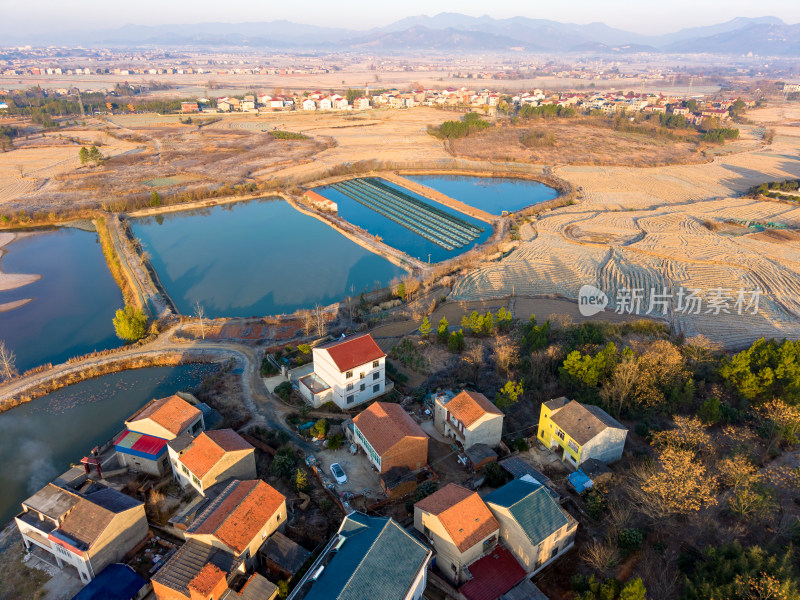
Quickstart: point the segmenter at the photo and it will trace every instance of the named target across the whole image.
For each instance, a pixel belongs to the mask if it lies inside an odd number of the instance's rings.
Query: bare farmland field
[[[502,160],[546,164],[656,166],[660,165],[708,162],[708,158],[701,153],[702,147],[695,143],[698,134],[686,130],[674,132],[678,139],[651,136],[647,134],[616,131],[597,118],[552,119],[528,120],[521,125],[490,128],[451,142],[451,151],[458,157],[483,160]],[[533,143],[525,143],[525,139],[534,139]]]
[[[699,289],[707,302],[710,292],[722,288],[735,296],[738,289],[762,291],[757,313],[739,315],[730,302],[730,312],[685,314],[672,307],[665,313],[654,312],[687,336],[702,334],[732,349],[747,345],[760,336],[800,339],[800,246],[795,229],[800,228],[800,206],[792,203],[758,201],[740,194],[758,182],[800,177],[800,136],[779,136],[771,146],[715,159],[709,164],[639,168],[615,166],[563,166],[553,171],[582,191],[581,202],[543,214],[524,228],[520,247],[500,263],[488,263],[464,275],[453,288],[452,299],[465,300],[487,299],[511,294],[539,296],[556,294],[575,300],[582,284],[596,285],[609,295],[609,311],[617,308],[618,291],[637,288],[661,290],[666,287],[673,292],[681,287]],[[800,135],[800,107],[795,106],[752,116]],[[726,222],[761,221],[787,226],[787,232],[762,233],[740,226],[727,226]]]

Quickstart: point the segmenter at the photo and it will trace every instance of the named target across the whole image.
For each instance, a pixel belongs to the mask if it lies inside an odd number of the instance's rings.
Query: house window
[[[558,546],[555,546],[552,551],[551,554],[551,558],[553,558],[558,555],[559,550]]]
[[[201,429],[202,428],[202,424],[200,420],[198,420],[192,427],[192,435],[196,435]]]
[[[492,537],[484,541],[483,546],[483,551],[484,553],[489,551],[490,550],[495,546],[496,542],[496,538],[497,537],[493,536]]]
[[[380,376],[380,374],[379,372],[375,372],[374,374],[373,372],[373,381],[378,380]]]
[[[360,383],[360,391],[364,392],[366,388],[366,384],[362,383],[361,385]]]
[[[364,379],[365,377],[365,373],[363,372],[361,372],[359,376],[360,379]]]
[[[557,429],[556,432],[556,436],[562,440],[566,439],[565,438],[565,434],[561,429]]]
[[[380,391],[380,384],[377,384],[373,386],[373,392],[376,393]]]
[[[345,375],[346,378],[352,378],[353,376],[353,371],[347,371]]]
[[[348,404],[352,404],[354,401],[354,395],[348,395],[346,398],[346,403]]]
[[[352,383],[348,383],[346,387],[346,391],[350,391],[354,388],[354,384]]]
[[[378,368],[380,364],[381,363],[377,360],[375,361],[372,363],[373,368]]]
[[[424,534],[427,538],[431,539],[432,537],[431,533],[429,529],[426,525],[423,525],[423,530]]]
[[[182,470],[185,475],[189,476],[190,474],[189,470],[188,469],[185,465],[182,465]]]
[[[574,451],[574,452],[578,453],[580,452],[580,448],[574,441],[570,440],[568,442],[568,447]]]
[[[196,486],[201,487],[201,483],[199,479],[194,475],[192,475],[192,479]]]

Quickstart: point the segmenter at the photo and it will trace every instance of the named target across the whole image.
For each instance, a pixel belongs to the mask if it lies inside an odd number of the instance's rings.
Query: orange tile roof
[[[464,552],[490,535],[494,532],[499,531],[500,525],[478,494],[452,483],[419,502],[414,506],[437,517],[460,552]]]
[[[405,411],[400,405],[392,403],[375,402],[353,419],[354,423],[367,439],[372,447],[381,456],[405,437],[416,437],[428,439],[427,435],[422,429]]]
[[[194,421],[197,417],[201,415],[201,411],[178,396],[174,395],[169,397],[151,401],[142,409],[128,419],[128,423],[149,419],[176,435],[180,433]]]
[[[253,446],[246,442],[241,436],[231,429],[224,429],[207,432],[203,432],[194,440],[180,457],[180,462],[188,468],[195,476],[202,478],[212,469],[227,452],[253,450]]]
[[[188,584],[189,589],[196,592],[202,596],[206,597],[211,594],[214,589],[226,575],[221,569],[212,563],[207,563]]]
[[[456,418],[463,423],[465,427],[469,427],[486,414],[503,415],[504,413],[500,410],[482,394],[465,390],[458,394],[445,405],[445,408]]]
[[[238,553],[243,552],[264,526],[282,506],[287,498],[262,480],[233,481],[235,487],[197,527],[191,526],[187,532],[200,535],[209,534],[214,536]]]
[[[345,372],[358,366],[366,364],[386,356],[369,333],[355,337],[347,338],[343,340],[330,343],[317,347],[321,350],[327,351],[336,365],[340,372]]]

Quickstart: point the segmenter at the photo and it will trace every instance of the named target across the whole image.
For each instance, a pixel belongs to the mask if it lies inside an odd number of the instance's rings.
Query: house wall
[[[428,566],[432,555],[431,556],[430,552],[417,575],[414,581],[409,588],[409,590],[403,600],[420,600],[426,587]]]
[[[152,581],[153,589],[157,600],[188,600],[190,596],[185,596],[155,581]]]
[[[414,437],[407,436],[393,446],[381,456],[381,462],[380,473],[383,474],[393,467],[400,466],[405,466],[414,471],[421,469],[427,462],[428,442],[428,438]]]
[[[502,436],[503,416],[500,415],[486,414],[464,431],[464,437],[465,441],[464,445],[466,449],[477,443],[483,443],[493,448],[499,445]]]
[[[135,470],[153,475],[159,477],[169,470],[170,466],[167,452],[160,456],[155,460],[150,459],[122,452],[117,451],[117,456],[120,462],[124,466],[128,466]]]
[[[149,531],[144,505],[140,505],[117,514],[90,548],[88,552],[95,575],[100,573],[105,567],[114,562],[122,562],[123,556],[148,535]]]
[[[145,434],[167,440],[171,440],[186,432],[191,432],[197,423],[200,422],[200,427],[193,435],[199,434],[199,432],[205,429],[202,414],[202,413],[183,430],[176,435],[171,433],[170,431],[159,425],[150,419],[144,419],[131,422],[126,422],[126,426],[129,431]]]
[[[87,583],[93,578],[91,566],[85,553],[76,553],[67,548],[49,540],[44,533],[37,530],[33,527],[17,519],[16,522],[19,530],[22,535],[24,544],[27,548],[38,547],[43,549],[50,553],[60,567],[65,563],[74,566],[78,571],[83,582]]]
[[[526,570],[529,575],[537,572],[564,553],[573,545],[577,525],[575,521],[570,521],[535,547],[507,508],[488,503],[489,508],[501,525],[500,536],[515,557]],[[554,549],[557,549],[556,556],[552,555]]]
[[[571,458],[574,466],[580,465],[581,460],[581,454],[582,450],[581,445],[574,441],[565,431],[563,441],[556,433],[561,430],[551,419],[551,412],[543,403],[540,415],[539,427],[537,435],[542,444],[549,448],[556,446],[563,451],[564,457],[568,459]],[[577,449],[570,447],[570,441],[577,447]]]
[[[220,460],[202,479],[202,489],[197,490],[201,492],[218,482],[231,478],[236,478],[242,480],[253,480],[257,479],[256,465],[255,460],[255,450],[251,449],[245,451],[227,452]]]
[[[435,550],[437,567],[456,585],[465,582],[468,578],[465,568],[473,562],[483,556],[483,546],[486,540],[497,539],[499,531],[495,531],[462,553],[454,543],[442,524],[438,517],[415,507],[414,512],[414,527],[430,539]]]
[[[606,464],[612,463],[621,459],[623,454],[625,442],[627,434],[627,430],[609,427],[596,436],[582,447],[579,464],[591,458],[594,458]]]
[[[323,349],[314,348],[313,353],[314,372],[331,387],[331,400],[341,407],[348,409],[371,400],[385,392],[385,358],[378,359],[378,367],[373,367],[373,361],[353,368],[351,377],[346,377],[346,373],[340,372],[328,353]],[[347,397],[353,395],[353,401],[348,403]],[[378,392],[372,390],[375,385],[379,386]],[[354,385],[352,390],[347,389],[348,384]],[[363,391],[359,389],[362,382],[365,387]],[[373,378],[377,373],[377,379]]]

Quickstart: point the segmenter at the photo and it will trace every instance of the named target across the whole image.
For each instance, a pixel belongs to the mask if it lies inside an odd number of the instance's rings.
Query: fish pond
[[[458,175],[420,175],[416,176],[405,176],[405,178],[424,185],[456,200],[494,215],[501,215],[503,211],[513,212],[558,197],[558,191],[540,182],[529,180],[509,178],[464,176]]]
[[[357,178],[314,189],[317,193],[337,203],[340,217],[381,238],[384,243],[424,262],[436,263],[459,255],[484,242],[491,236],[492,230],[490,225],[431,200],[418,195],[407,189],[379,178]]]
[[[393,280],[404,275],[405,271],[384,258],[367,250],[321,221],[298,211],[282,199],[265,199],[221,205],[206,209],[169,213],[153,217],[131,219],[132,230],[150,256],[150,261],[165,289],[181,313],[192,314],[198,301],[208,317],[245,317],[292,313],[298,309],[330,304],[388,284]]]
[[[16,369],[21,372],[44,363],[61,363],[71,357],[119,346],[121,342],[115,335],[112,321],[115,311],[123,305],[123,298],[107,267],[96,233],[72,228],[61,228],[24,235],[7,245],[0,266],[5,273],[36,274],[41,276],[38,280],[23,286],[0,292],[0,304],[31,299],[23,305],[0,313],[0,338],[16,353]]]
[[[21,510],[20,503],[85,456],[96,446],[104,443],[124,428],[124,420],[148,401],[195,388],[218,368],[214,365],[187,364],[175,367],[162,367],[138,369],[103,376],[66,387],[0,414],[0,482],[0,523],[6,522]]]

